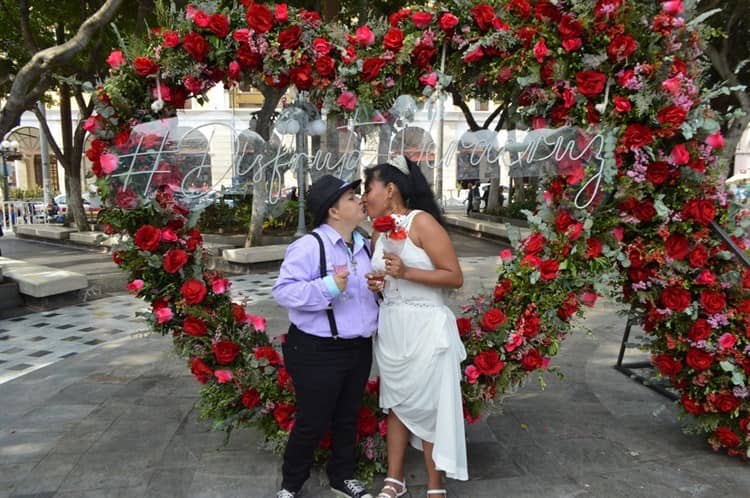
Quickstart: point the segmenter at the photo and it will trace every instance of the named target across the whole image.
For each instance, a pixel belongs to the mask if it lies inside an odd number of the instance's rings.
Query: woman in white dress
[[[437,498],[447,493],[442,487],[442,476],[463,480],[468,479],[464,426],[460,385],[460,366],[466,354],[457,329],[455,317],[444,301],[443,290],[462,287],[463,277],[454,248],[442,224],[442,218],[429,185],[416,164],[399,157],[366,170],[365,199],[368,214],[373,218],[392,215],[409,236],[397,243],[386,234],[374,234],[373,273],[367,281],[371,289],[384,292],[380,309],[378,331],[374,345],[375,357],[381,377],[380,406],[388,411],[387,424],[388,475],[379,498],[395,498],[407,493],[404,478],[404,453],[408,443],[423,451],[428,477],[428,495]]]

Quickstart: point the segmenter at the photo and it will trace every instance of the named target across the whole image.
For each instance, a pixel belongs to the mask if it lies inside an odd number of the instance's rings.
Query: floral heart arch
[[[513,100],[521,116],[535,128],[566,125],[574,130],[573,143],[546,178],[538,209],[529,215],[533,233],[504,256],[495,292],[470,304],[458,324],[469,355],[464,365],[463,392],[465,418],[472,423],[502,393],[532,372],[544,370],[571,329],[570,320],[603,293],[616,290],[650,336],[653,363],[680,393],[682,406],[713,447],[747,458],[750,445],[750,406],[746,381],[750,368],[750,273],[737,262],[725,243],[711,235],[710,224],[716,220],[728,228],[735,243],[743,249],[748,245],[723,192],[717,150],[724,144],[714,114],[702,100],[699,26],[686,23],[681,0],[632,2],[605,0],[595,2],[511,0],[401,9],[384,21],[350,31],[341,25],[324,23],[316,12],[242,0],[242,7],[230,2],[197,3],[152,33],[137,53],[111,52],[111,75],[100,89],[96,113],[85,125],[97,137],[87,154],[111,207],[105,215],[111,233],[129,234],[114,253],[114,260],[131,274],[130,290],[153,305],[149,321],[157,332],[172,335],[176,347],[201,385],[201,413],[224,431],[249,424],[260,428],[273,448],[282,449],[294,420],[294,391],[282,360],[265,331],[265,322],[231,301],[227,279],[205,267],[195,215],[177,201],[172,185],[180,181],[179,170],[163,155],[157,179],[141,192],[123,184],[122,172],[149,168],[127,154],[134,147],[155,154],[164,146],[132,131],[136,125],[174,116],[189,96],[200,99],[216,82],[298,87],[317,105],[343,113],[388,107],[399,94],[430,95],[439,87],[459,82],[466,96]],[[365,479],[384,469],[383,416],[377,406],[378,382],[369,383],[359,421],[359,472]],[[594,140],[601,141],[596,155],[584,145]],[[328,443],[323,440],[319,456],[325,459]]]

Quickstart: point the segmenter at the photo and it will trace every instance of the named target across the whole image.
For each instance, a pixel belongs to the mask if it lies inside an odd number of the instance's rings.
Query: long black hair
[[[374,180],[379,180],[385,184],[392,183],[396,185],[408,209],[417,209],[425,211],[432,215],[443,226],[445,222],[434,195],[426,179],[419,166],[410,160],[406,159],[409,175],[404,174],[401,170],[388,163],[382,163],[365,170],[365,189]]]

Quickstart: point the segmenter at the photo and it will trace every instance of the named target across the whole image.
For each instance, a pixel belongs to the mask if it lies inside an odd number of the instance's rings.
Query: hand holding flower
[[[401,259],[397,254],[389,252],[383,252],[383,258],[385,262],[385,273],[390,276],[394,278],[404,278],[406,268]]]

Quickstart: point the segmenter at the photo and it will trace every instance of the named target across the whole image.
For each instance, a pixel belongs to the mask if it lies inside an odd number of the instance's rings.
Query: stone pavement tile
[[[63,491],[59,491],[55,493],[54,498],[142,498],[150,496],[146,494],[147,484],[140,484],[140,485],[124,487],[106,487],[79,491],[75,490]]]
[[[0,434],[0,465],[14,464],[28,462],[33,462],[38,463],[54,448],[57,442],[61,437],[63,433],[52,430],[45,432],[15,432],[7,430],[3,430]]]
[[[191,496],[190,492],[194,475],[196,471],[194,468],[176,468],[172,469],[159,469],[155,470],[147,486],[145,496],[164,498],[185,498]]]
[[[76,459],[71,458],[67,455],[48,455],[23,477],[15,481],[13,497],[21,495],[30,496],[48,493],[55,493],[64,479],[72,470],[76,463]]]
[[[122,389],[122,385],[118,383],[96,381],[96,378],[85,378],[74,384],[65,387],[47,401],[49,404],[60,405],[78,404],[86,402],[94,404],[99,404],[112,397],[118,390]]]
[[[145,487],[153,473],[148,461],[135,453],[126,454],[122,453],[97,453],[89,452],[79,458],[71,471],[62,482],[59,489],[60,492],[79,492],[83,496],[87,496],[84,492],[96,491],[102,493],[97,496],[120,496],[118,488],[130,488]]]
[[[62,404],[48,403],[44,406],[34,409],[7,426],[6,429],[11,429],[17,432],[47,432],[51,427],[61,432],[65,432],[75,426],[83,418],[96,409],[97,406],[93,404]]]
[[[462,481],[448,480],[445,484],[449,498],[567,498],[580,495],[586,496],[581,486],[570,478],[545,475],[543,472],[536,472],[533,477],[527,476],[514,477],[499,479],[494,479]],[[426,489],[423,485],[410,488],[411,496],[416,497],[425,496]]]

